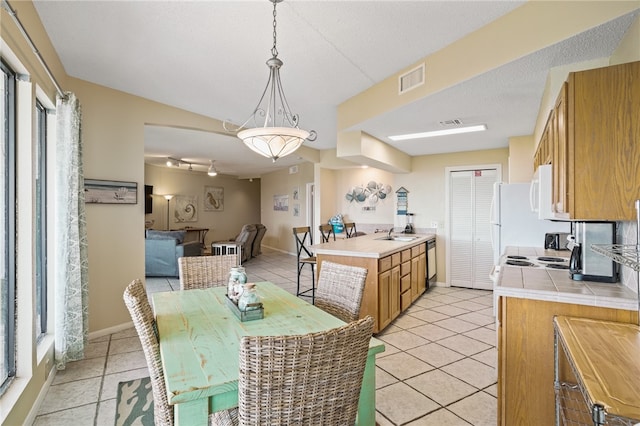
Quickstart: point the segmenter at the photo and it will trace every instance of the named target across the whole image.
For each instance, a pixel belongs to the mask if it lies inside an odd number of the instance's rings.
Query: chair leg
[[[315,266],[314,264],[310,264],[311,268],[312,278],[312,304],[315,305]]]
[[[313,305],[315,302],[315,265],[312,263],[308,263],[311,269],[312,279],[312,284],[311,288],[307,289],[301,291],[300,286],[300,282],[301,282],[300,278],[303,268],[304,270],[305,263],[298,263],[297,284],[297,289],[296,294],[298,297],[311,297]],[[310,296],[307,293],[311,292]]]

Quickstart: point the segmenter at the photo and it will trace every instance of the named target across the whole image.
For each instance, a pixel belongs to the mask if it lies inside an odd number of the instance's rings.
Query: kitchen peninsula
[[[388,324],[411,305],[426,290],[427,268],[427,243],[436,239],[436,234],[392,234],[391,238],[385,233],[376,233],[345,239],[341,239],[311,246],[317,258],[318,274],[325,260],[347,265],[363,267],[368,270],[359,318],[370,315],[375,319],[374,328],[375,333],[382,331]]]
[[[526,425],[555,424],[554,359],[554,337],[553,320],[556,315],[638,324],[638,302],[636,293],[619,283],[600,283],[585,281],[572,281],[567,270],[557,270],[538,267],[523,267],[502,265],[494,292],[494,304],[497,310],[498,382],[498,425]],[[531,248],[508,247],[504,255],[545,256],[569,256],[569,252]]]

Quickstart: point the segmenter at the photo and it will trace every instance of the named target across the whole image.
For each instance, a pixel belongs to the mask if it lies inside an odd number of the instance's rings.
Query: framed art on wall
[[[178,195],[175,197],[174,218],[176,223],[189,222],[195,222],[198,220],[197,211],[197,196],[189,195]]]
[[[288,195],[274,195],[274,210],[277,211],[288,211],[288,207],[289,197]]]
[[[204,211],[224,211],[224,187],[208,186],[204,186]]]
[[[84,179],[85,203],[118,204],[137,204],[137,182],[128,182],[108,180]]]

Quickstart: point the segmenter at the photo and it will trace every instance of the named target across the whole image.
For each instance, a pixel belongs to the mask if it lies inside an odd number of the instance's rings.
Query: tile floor
[[[497,358],[492,293],[486,291],[439,287],[433,287],[381,333],[376,336],[386,343],[386,351],[378,356],[376,373],[377,425],[495,426],[496,422],[496,366]],[[38,412],[34,425],[60,426],[77,425],[113,425],[115,414],[115,401],[118,382],[148,375],[144,357],[136,332],[133,328],[91,341],[86,352],[86,359],[69,364],[66,370],[58,372]],[[294,294],[296,289],[296,257],[263,248],[263,254],[244,263],[250,281],[272,281]],[[178,279],[150,278],[146,280],[148,293],[179,289]],[[310,271],[305,267],[305,281],[310,281]]]

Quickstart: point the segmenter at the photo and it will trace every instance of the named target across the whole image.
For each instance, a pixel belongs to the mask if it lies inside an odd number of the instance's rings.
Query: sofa
[[[179,277],[178,258],[188,256],[198,256],[203,254],[203,248],[199,241],[184,242],[186,231],[163,231],[151,230],[146,230],[145,237],[145,275],[151,277]]]

